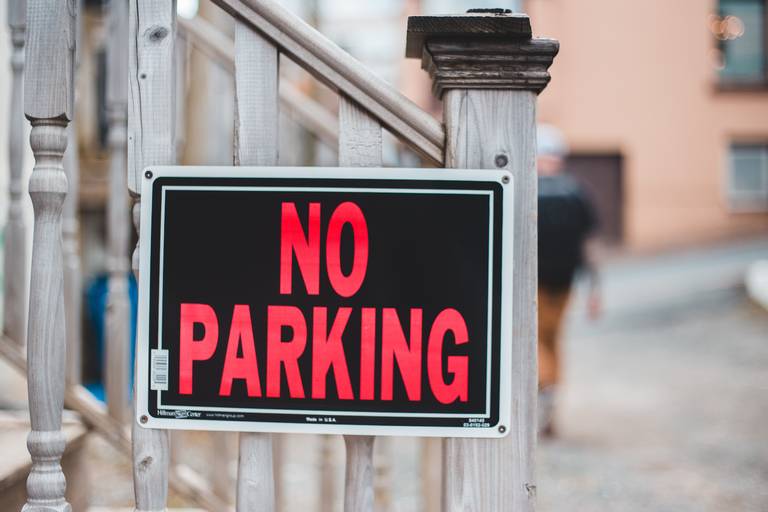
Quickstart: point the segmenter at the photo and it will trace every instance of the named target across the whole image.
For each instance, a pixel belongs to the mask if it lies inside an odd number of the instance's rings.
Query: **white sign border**
[[[197,411],[194,407],[184,408],[174,407],[175,417],[161,418],[154,417],[148,413],[148,369],[149,348],[146,342],[136,343],[136,421],[144,428],[256,432],[410,436],[499,438],[509,434],[511,423],[511,370],[513,261],[514,211],[514,181],[511,172],[504,170],[414,169],[396,168],[360,168],[209,166],[150,166],[144,170],[142,179],[140,267],[137,340],[149,340],[149,311],[150,269],[153,190],[154,180],[162,178],[246,178],[378,180],[409,181],[461,181],[496,182],[502,185],[503,204],[501,300],[500,381],[498,423],[489,427],[423,426],[391,425],[359,425],[316,422],[296,423],[186,419]],[[303,415],[316,418],[343,416],[335,411],[263,410],[249,409],[248,412],[267,412],[271,414]],[[461,417],[483,419],[479,414],[462,414],[362,413],[355,411],[354,416],[370,416]],[[206,408],[202,410],[227,412],[228,408]],[[492,292],[488,302],[494,302]],[[490,387],[490,376],[485,380]],[[490,412],[486,406],[486,419]],[[491,325],[489,321],[489,338],[491,333]],[[489,363],[492,356],[489,349]],[[490,212],[493,220],[493,207]]]

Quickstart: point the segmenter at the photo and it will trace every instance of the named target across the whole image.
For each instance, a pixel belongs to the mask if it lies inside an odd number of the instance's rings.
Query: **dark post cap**
[[[415,16],[408,19],[406,58],[422,58],[422,69],[428,71],[433,80],[433,90],[438,99],[446,89],[506,89],[527,90],[539,93],[545,88],[550,79],[548,69],[559,49],[559,43],[553,39],[533,38],[529,16],[525,14],[508,12],[501,10],[484,9],[483,11],[451,16]]]
[[[530,20],[527,14],[513,13],[500,9],[484,9],[480,10],[472,10],[466,14],[441,16],[412,16],[408,18],[407,33],[406,58],[421,58],[423,45],[427,40],[433,37],[446,38],[493,38],[530,39],[532,35]]]

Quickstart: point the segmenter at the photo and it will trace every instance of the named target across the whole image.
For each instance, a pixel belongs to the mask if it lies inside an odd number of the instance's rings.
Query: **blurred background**
[[[438,119],[442,109],[418,60],[404,60],[406,24],[409,15],[460,13],[475,7],[500,7],[529,13],[535,36],[558,38],[562,47],[551,69],[552,81],[539,98],[538,120],[559,129],[566,144],[565,170],[589,193],[598,217],[596,262],[600,270],[601,314],[588,319],[586,283],[578,281],[569,303],[561,336],[562,376],[554,409],[556,436],[540,441],[537,457],[539,511],[768,511],[768,33],[766,0],[499,0],[492,4],[468,0],[282,0],[284,4]],[[107,269],[105,216],[109,160],[106,79],[107,2],[87,0],[83,10],[76,104],[77,153],[81,162],[78,213],[82,278],[83,380],[96,396],[102,397],[103,296]],[[181,48],[187,56],[177,147],[182,164],[232,164],[234,83],[230,64],[195,39],[210,38],[232,41],[233,19],[207,0],[178,0]],[[316,436],[294,436],[282,444],[284,488],[304,491],[284,495],[284,510],[340,510],[344,447],[340,439],[321,440]],[[287,108],[281,114],[280,165],[337,165],[336,150],[322,123],[336,115],[336,95],[282,55],[281,74],[317,123],[307,129],[307,115]],[[438,510],[428,491],[433,483],[418,440],[395,439],[378,444],[377,507],[382,511]],[[80,486],[92,507],[131,507],[130,462],[96,435],[73,433],[88,464],[79,466]],[[18,469],[24,463],[22,416],[12,413],[26,407],[26,384],[22,377],[0,358],[0,407],[8,413],[0,423],[0,452],[20,445],[19,456],[0,461],[0,497],[24,484]],[[4,225],[8,194],[8,121],[0,124],[0,225]],[[209,439],[203,434],[185,434],[189,448],[178,456],[192,468],[205,468]],[[384,161],[387,166],[422,166],[420,157],[385,135]],[[4,18],[0,38],[0,63],[10,62],[10,38]],[[4,113],[10,97],[10,73],[0,73],[0,96]],[[235,457],[234,436],[216,448]],[[25,194],[25,215],[31,225],[31,204]],[[25,158],[25,177],[33,165],[29,150]],[[192,506],[176,496],[174,506]]]

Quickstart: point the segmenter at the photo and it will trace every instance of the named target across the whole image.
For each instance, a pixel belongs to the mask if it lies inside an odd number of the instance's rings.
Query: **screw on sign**
[[[142,244],[139,303],[137,411],[140,425],[152,428],[189,428],[226,430],[411,435],[504,436],[509,419],[509,354],[511,338],[512,180],[508,171],[222,168],[154,167],[144,180],[141,224],[148,243]]]

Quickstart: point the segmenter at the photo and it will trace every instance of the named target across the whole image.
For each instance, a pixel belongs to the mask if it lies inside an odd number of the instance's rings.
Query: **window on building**
[[[731,208],[736,211],[768,211],[768,144],[733,144],[730,149],[729,182],[729,200]]]
[[[720,66],[720,81],[725,85],[746,85],[765,84],[767,80],[766,67],[767,46],[766,29],[766,0],[719,0],[719,15],[712,18],[711,29],[719,43],[721,61]]]

